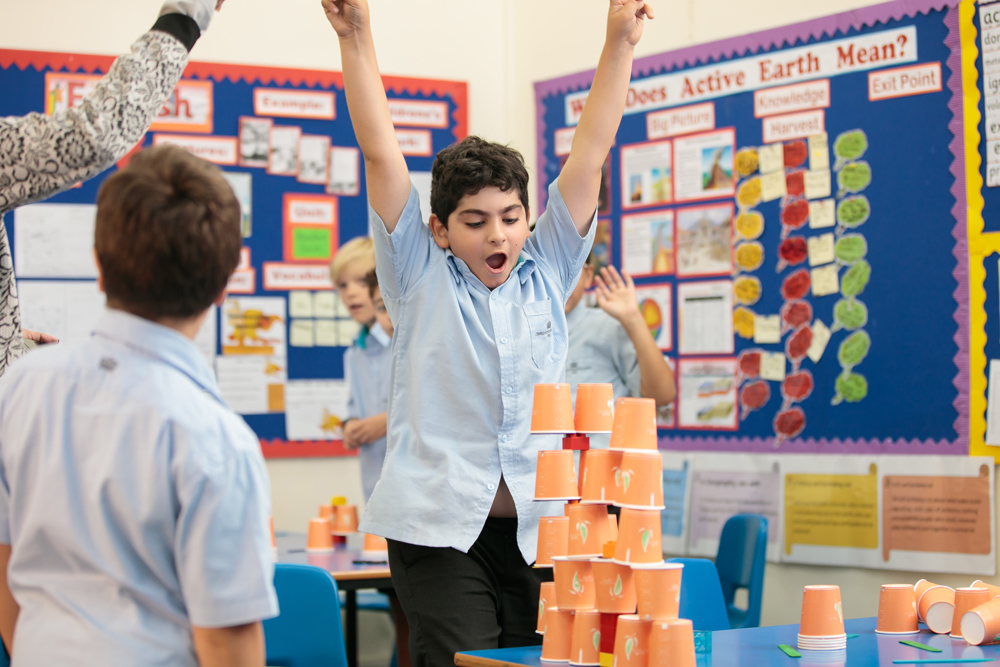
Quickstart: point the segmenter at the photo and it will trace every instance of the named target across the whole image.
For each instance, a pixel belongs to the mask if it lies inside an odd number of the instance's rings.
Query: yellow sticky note
[[[775,200],[785,196],[787,191],[786,188],[786,180],[784,171],[780,171],[765,175],[760,177],[762,200],[766,202]]]
[[[785,379],[786,369],[786,358],[784,353],[780,352],[770,353],[762,351],[760,361],[760,377],[765,380],[769,380],[781,382]]]
[[[321,319],[315,321],[315,345],[323,347],[333,347],[338,345],[337,328],[335,320],[329,319]]]
[[[306,291],[290,291],[288,299],[289,317],[294,318],[309,318],[313,317],[314,307],[312,292]]]
[[[821,170],[819,171],[809,171],[805,173],[804,180],[804,184],[805,198],[810,200],[828,197],[831,195],[831,176],[829,170]]]
[[[767,315],[755,315],[754,320],[754,330],[753,339],[755,343],[760,344],[779,343],[781,339],[781,319],[779,315],[765,316]]]
[[[336,317],[336,303],[337,297],[334,291],[320,291],[313,294],[313,316],[317,318],[332,318]]]
[[[828,343],[831,337],[831,331],[821,320],[815,319],[812,324],[811,328],[812,332],[812,341],[807,351],[808,358],[815,363],[818,363],[822,357]]]
[[[817,236],[809,237],[807,241],[808,247],[808,256],[810,266],[817,266],[830,263],[835,260],[834,233],[828,233]]]
[[[314,325],[312,320],[292,320],[290,328],[289,341],[290,345],[294,347],[314,347]]]
[[[782,143],[777,143],[761,146],[758,151],[759,168],[760,174],[767,174],[778,171],[784,172],[784,152]]]
[[[790,474],[785,476],[785,553],[791,554],[793,544],[874,549],[878,548],[878,479],[876,467],[872,463],[870,475]]]
[[[830,161],[829,158],[828,135],[824,132],[823,134],[815,135],[808,138],[809,151],[810,155],[810,170],[828,170]]]
[[[839,276],[836,264],[832,264],[811,270],[811,288],[813,296],[818,297],[834,294],[839,292]]]
[[[809,226],[813,229],[827,228],[832,227],[836,224],[835,211],[835,203],[833,199],[825,199],[821,201],[809,201]]]

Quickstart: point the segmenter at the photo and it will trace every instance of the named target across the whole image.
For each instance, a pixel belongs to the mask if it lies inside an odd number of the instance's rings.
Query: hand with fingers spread
[[[369,10],[366,0],[322,0],[321,4],[331,25],[340,38],[348,37],[367,27],[369,20]]]
[[[607,39],[609,43],[618,42],[626,42],[633,46],[637,44],[641,37],[645,18],[654,19],[652,7],[642,0],[611,0],[609,12],[607,32]]]
[[[601,269],[600,275],[594,277],[597,305],[609,315],[624,324],[628,319],[641,319],[634,283],[630,276],[626,273],[620,274],[614,266],[608,266]]]

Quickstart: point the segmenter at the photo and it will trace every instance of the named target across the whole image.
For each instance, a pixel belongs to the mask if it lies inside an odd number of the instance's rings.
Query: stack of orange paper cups
[[[831,585],[804,586],[803,600],[797,648],[805,650],[837,650],[846,648],[846,635],[839,586]]]

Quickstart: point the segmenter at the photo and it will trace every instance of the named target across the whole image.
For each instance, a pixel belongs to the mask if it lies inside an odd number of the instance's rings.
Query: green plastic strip
[[[913,641],[907,640],[902,640],[898,643],[912,647],[930,652],[939,653],[943,650],[938,648],[933,647]]]
[[[846,637],[847,641],[848,640],[859,637],[861,635],[857,634],[847,634]]]
[[[801,654],[789,645],[779,644],[778,648],[782,651],[788,656],[794,658],[800,658]]]

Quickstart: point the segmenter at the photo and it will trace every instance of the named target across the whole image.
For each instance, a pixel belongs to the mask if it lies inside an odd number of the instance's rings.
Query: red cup
[[[619,564],[605,558],[590,559],[595,586],[596,607],[599,612],[617,614],[635,614],[637,605],[637,595],[633,570],[629,566]]]
[[[539,529],[536,556],[535,568],[552,567],[552,557],[557,556],[565,556],[568,552],[568,543],[569,521],[567,516],[560,517],[541,517],[539,521]]]
[[[679,563],[658,563],[654,564],[636,564],[632,565],[637,595],[637,614],[643,620],[666,621],[678,618],[683,565]]]
[[[570,665],[593,666],[599,665],[599,652],[601,635],[600,628],[600,613],[595,610],[576,610],[574,614],[572,633]]]
[[[572,644],[573,612],[550,607],[545,612],[545,630],[543,638],[541,659],[545,661],[566,662],[570,659]]]
[[[950,636],[954,638],[961,638],[961,620],[966,613],[983,604],[990,601],[991,597],[988,589],[984,587],[964,587],[955,589],[955,596],[953,622]]]
[[[880,593],[876,632],[882,634],[913,634],[919,631],[918,624],[914,586],[909,584],[886,584],[881,586]]]
[[[539,607],[538,618],[536,629],[536,633],[541,634],[545,634],[545,610],[551,608],[556,608],[555,595],[555,586],[554,582],[543,582],[540,587]]]
[[[649,639],[649,648],[648,667],[696,667],[696,660],[692,621],[685,619],[652,621]]]
[[[651,629],[651,622],[641,620],[637,615],[623,615],[618,617],[618,621],[615,635],[614,654],[614,667],[647,667],[649,655],[649,641]]]
[[[558,609],[563,610],[594,609],[596,601],[595,589],[590,560],[576,560],[565,557],[554,557],[554,579],[556,594],[556,604]]]

